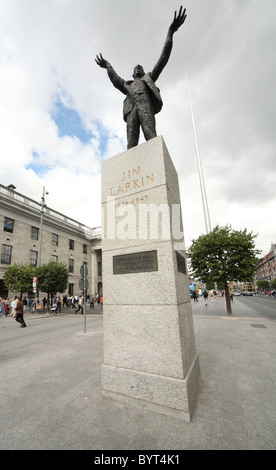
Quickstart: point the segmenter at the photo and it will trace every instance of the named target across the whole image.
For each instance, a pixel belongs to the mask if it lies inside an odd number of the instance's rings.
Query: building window
[[[12,250],[12,246],[6,245],[3,244],[2,247],[1,260],[1,264],[7,264],[7,265],[11,264],[11,258]]]
[[[38,252],[33,250],[30,250],[30,264],[33,266],[37,266]]]
[[[52,245],[58,246],[58,235],[54,233],[52,233]]]
[[[32,226],[31,229],[31,239],[36,240],[38,240],[39,230],[38,228]]]
[[[83,253],[86,254],[87,254],[87,244],[83,244]]]
[[[98,277],[101,277],[102,275],[102,267],[101,262],[98,262]]]
[[[74,250],[74,240],[70,239],[69,240],[69,249]]]
[[[74,271],[74,261],[73,259],[69,259],[69,273],[73,273]]]
[[[56,255],[52,255],[51,257],[51,261],[53,261],[57,263],[58,261],[58,256]]]
[[[68,292],[69,296],[70,296],[74,295],[74,283],[69,283]]]
[[[14,225],[14,220],[10,218],[6,217],[4,219],[4,231],[8,232],[13,233]]]

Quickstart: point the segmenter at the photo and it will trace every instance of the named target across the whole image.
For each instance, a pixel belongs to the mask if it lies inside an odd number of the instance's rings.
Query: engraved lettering
[[[147,184],[149,184],[149,180],[152,182],[154,182],[154,176],[153,173],[151,177],[149,176],[147,176]]]

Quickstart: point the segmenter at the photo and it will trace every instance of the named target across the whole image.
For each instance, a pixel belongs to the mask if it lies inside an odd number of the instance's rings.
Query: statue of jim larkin
[[[159,59],[151,72],[145,74],[143,67],[139,64],[134,68],[133,75],[134,80],[126,81],[117,74],[109,62],[102,57],[102,55],[96,56],[96,63],[101,67],[106,69],[109,77],[114,86],[126,95],[123,108],[123,117],[127,124],[127,133],[128,149],[138,145],[140,130],[141,125],[146,141],[157,136],[156,131],[155,118],[155,114],[159,112],[163,105],[160,92],[155,83],[168,61],[172,50],[173,42],[173,35],[185,21],[186,17],[186,9],[181,6],[178,13],[175,12],[173,21],[169,28],[163,49]]]

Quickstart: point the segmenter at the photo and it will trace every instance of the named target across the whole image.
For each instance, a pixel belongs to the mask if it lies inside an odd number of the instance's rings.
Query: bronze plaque
[[[177,268],[180,273],[186,274],[186,261],[184,257],[178,252],[176,252]]]
[[[151,251],[147,251],[113,256],[113,274],[127,274],[134,273],[147,272],[158,271],[157,254],[157,250],[153,250]]]

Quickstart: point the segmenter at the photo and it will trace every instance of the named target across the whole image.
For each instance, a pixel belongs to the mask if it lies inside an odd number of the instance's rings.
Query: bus
[[[251,282],[243,282],[242,284],[241,293],[242,295],[247,296],[253,296],[253,283]]]
[[[230,295],[232,294],[236,296],[241,295],[240,288],[237,287],[236,283],[232,282],[228,282],[229,293]]]

